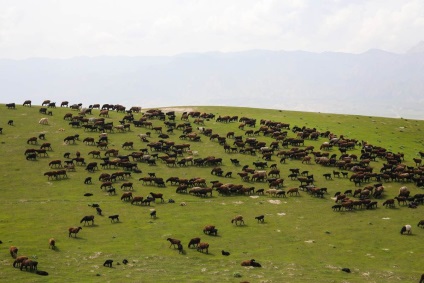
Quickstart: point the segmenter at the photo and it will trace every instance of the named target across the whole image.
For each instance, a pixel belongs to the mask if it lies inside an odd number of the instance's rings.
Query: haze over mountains
[[[59,103],[67,99],[70,103],[83,103],[83,107],[95,103],[110,103],[144,107],[189,106],[202,105],[235,106],[289,110],[352,114],[373,116],[398,117],[424,119],[424,41],[404,54],[396,54],[378,50],[370,50],[361,54],[338,53],[334,52],[315,53],[300,51],[275,51],[255,50],[231,53],[221,53],[217,52],[179,55],[167,57],[79,57],[68,59],[57,59],[35,58],[23,60],[0,60],[0,80],[1,102],[6,103],[14,102],[19,104],[30,98],[34,104],[40,104],[45,98]]]

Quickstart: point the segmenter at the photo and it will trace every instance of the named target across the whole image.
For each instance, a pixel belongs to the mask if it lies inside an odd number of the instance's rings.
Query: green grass
[[[394,197],[401,186],[406,185],[413,194],[424,192],[412,183],[385,182],[385,193],[376,210],[358,210],[351,212],[333,212],[330,207],[335,203],[331,198],[335,192],[356,188],[348,179],[323,180],[322,174],[329,173],[334,169],[314,164],[306,165],[297,160],[287,160],[287,164],[280,164],[276,155],[270,163],[277,163],[283,177],[285,189],[299,186],[299,181],[287,179],[290,168],[299,168],[314,174],[317,186],[328,188],[329,194],[323,199],[314,198],[302,191],[300,196],[283,198],[278,205],[270,202],[275,199],[266,195],[255,198],[247,196],[220,197],[215,190],[212,199],[174,193],[177,187],[167,184],[166,188],[144,185],[137,180],[151,172],[165,179],[172,176],[184,178],[205,177],[208,183],[213,180],[267,189],[267,183],[243,183],[236,174],[242,168],[231,165],[230,158],[238,158],[241,165],[253,166],[251,162],[261,160],[261,155],[249,156],[236,153],[225,153],[222,147],[203,136],[199,143],[179,139],[181,131],[175,130],[169,139],[178,144],[187,143],[203,157],[210,156],[223,157],[223,172],[233,171],[233,179],[210,175],[211,167],[182,167],[170,168],[160,162],[154,167],[139,163],[142,174],[132,174],[135,196],[146,196],[151,192],[163,192],[166,200],[175,199],[175,204],[157,202],[150,207],[136,206],[120,201],[120,180],[115,186],[119,193],[115,196],[110,196],[100,190],[99,171],[88,173],[83,166],[77,166],[76,172],[69,172],[67,180],[47,180],[43,173],[51,170],[47,164],[53,159],[63,159],[63,153],[80,151],[87,161],[96,161],[87,154],[96,147],[83,144],[84,137],[98,137],[98,133],[70,127],[63,117],[67,112],[78,113],[69,109],[55,108],[47,126],[38,124],[39,119],[46,116],[38,113],[40,106],[24,107],[18,105],[16,110],[10,110],[1,104],[0,125],[3,129],[0,139],[0,192],[0,240],[2,240],[0,258],[0,282],[13,279],[26,282],[203,282],[416,282],[423,271],[421,262],[424,231],[415,225],[422,218],[423,205],[413,209],[398,206],[394,209],[386,209],[380,205],[385,199]],[[334,133],[384,147],[393,152],[404,152],[407,166],[414,166],[412,159],[424,150],[423,121],[388,118],[227,107],[188,107],[178,109],[176,122],[180,123],[181,112],[187,109],[216,114],[272,120]],[[130,132],[109,134],[111,148],[119,149],[122,155],[147,147],[136,135],[150,130],[132,127]],[[40,270],[49,271],[49,276],[43,277],[11,267],[13,260],[7,251],[12,244],[19,248],[19,254],[37,258]],[[29,148],[38,148],[43,140],[36,145],[27,145],[27,138],[46,132],[46,142],[50,142],[53,148],[48,157],[32,161],[25,160],[24,151]],[[79,225],[82,216],[96,213],[90,203],[99,203],[105,216],[95,216],[95,225],[83,227],[76,239],[68,237],[68,227]],[[223,136],[231,130],[244,137],[244,132],[238,129],[239,122],[224,124],[209,120],[204,126]],[[210,244],[209,255],[186,247],[192,237],[199,237]],[[182,240],[186,252],[182,255],[168,245],[168,236]],[[241,261],[252,258],[261,263],[263,268],[246,268],[240,266]],[[208,224],[218,227],[218,237],[204,235],[201,229]],[[238,213],[245,217],[246,226],[237,227],[229,222]],[[401,226],[408,223],[413,225],[413,236],[403,236],[399,234]],[[64,144],[63,138],[75,134],[81,135],[75,146]],[[126,141],[134,141],[135,150],[122,150],[121,145]],[[122,113],[111,112],[110,120],[116,124],[123,117]],[[107,216],[119,213],[121,222],[112,225]],[[57,249],[53,252],[48,246],[48,240],[51,236],[57,240]],[[305,145],[313,145],[317,151],[324,138],[314,141],[306,140]],[[101,266],[106,259],[114,259],[113,269]],[[370,163],[375,172],[379,170],[385,160]],[[265,214],[265,224],[258,224],[253,217]],[[86,176],[93,176],[93,185],[83,185]],[[152,208],[157,210],[158,219],[151,219],[149,213]],[[261,136],[255,138],[269,144],[273,139]],[[347,266],[353,271],[350,275],[339,270]],[[222,248],[232,254],[228,258],[221,255]],[[163,121],[152,120],[154,126],[163,126]],[[111,174],[119,169],[99,170]],[[14,127],[6,124],[9,119],[14,119]],[[153,131],[151,141],[160,140]],[[351,153],[361,154],[358,145]],[[83,197],[86,192],[94,193],[93,197]],[[92,117],[98,117],[99,110],[94,110]],[[126,266],[121,263],[123,259],[130,261]],[[330,152],[340,154],[336,147]],[[296,136],[289,130],[289,137]],[[136,120],[142,116],[135,113]]]

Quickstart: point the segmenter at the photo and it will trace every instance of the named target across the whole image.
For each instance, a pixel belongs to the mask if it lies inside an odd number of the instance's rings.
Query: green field
[[[63,117],[67,112],[78,116],[78,111],[60,107],[51,109],[53,117],[38,113],[41,106],[24,107],[20,104],[13,110],[0,105],[0,155],[0,204],[0,264],[0,282],[16,281],[29,282],[293,282],[417,282],[424,271],[422,262],[424,230],[417,227],[418,220],[424,219],[422,204],[415,209],[396,204],[396,208],[384,208],[381,203],[396,196],[400,187],[407,186],[413,196],[424,191],[412,182],[388,181],[382,183],[385,189],[376,209],[333,212],[331,208],[335,203],[333,196],[338,191],[352,190],[375,184],[375,180],[356,186],[347,178],[324,179],[323,174],[341,170],[336,167],[315,164],[314,158],[310,164],[288,159],[282,164],[276,154],[279,150],[291,150],[280,145],[268,164],[276,163],[284,182],[283,190],[300,186],[299,180],[288,178],[291,169],[296,168],[314,175],[315,185],[329,189],[323,198],[316,198],[301,189],[300,196],[278,198],[267,195],[239,195],[223,196],[214,190],[212,197],[202,197],[176,192],[177,186],[166,182],[166,187],[144,184],[138,179],[152,173],[165,180],[170,177],[191,178],[205,178],[208,187],[214,180],[251,187],[269,189],[267,182],[245,182],[237,175],[245,164],[254,169],[253,161],[263,161],[260,151],[255,155],[224,151],[222,146],[199,133],[192,117],[188,120],[201,138],[199,142],[180,139],[183,130],[175,129],[167,140],[178,144],[189,143],[191,151],[198,154],[194,158],[216,157],[223,158],[222,171],[233,173],[231,179],[210,174],[213,166],[168,166],[159,159],[154,167],[138,161],[138,167],[143,173],[132,173],[129,179],[115,181],[116,195],[110,195],[100,188],[99,174],[123,171],[119,168],[99,169],[92,173],[86,171],[84,165],[77,165],[75,171],[67,172],[68,178],[58,180],[47,178],[44,173],[50,171],[49,162],[53,160],[67,160],[62,156],[68,151],[72,159],[78,150],[87,162],[103,162],[87,154],[98,147],[82,143],[84,138],[92,137],[98,140],[99,132],[73,127]],[[176,124],[184,123],[180,119],[183,111],[196,111],[222,116],[237,116],[257,119],[256,127],[239,129],[240,122],[221,123],[211,119],[204,121],[204,127],[223,137],[231,131],[246,140],[245,130],[259,130],[261,119],[287,123],[292,127],[316,128],[319,132],[329,132],[386,149],[391,152],[404,154],[403,164],[415,167],[414,158],[420,158],[419,152],[424,150],[424,121],[417,120],[245,108],[223,107],[186,107],[160,109],[164,112],[176,110]],[[149,147],[136,135],[151,132],[150,142],[159,141],[158,133],[148,128],[131,126],[130,131],[108,133],[108,148],[118,149],[121,156]],[[133,195],[146,197],[150,192],[163,193],[165,202],[157,201],[150,206],[133,205],[120,200],[123,182],[134,182]],[[13,268],[9,249],[11,245],[19,247],[18,255],[25,255],[39,262],[38,269],[50,273],[47,277]],[[39,157],[34,161],[25,160],[25,150],[40,147],[43,142],[51,143],[52,149],[48,151],[48,157]],[[210,244],[209,253],[202,253],[187,247],[189,240],[195,236]],[[109,110],[110,117],[105,120],[117,126],[125,114]],[[328,138],[320,137],[316,140],[306,139],[304,147],[313,145],[316,152]],[[184,247],[184,254],[169,246],[168,237],[180,239]],[[240,262],[253,258],[261,264],[262,268],[242,267]],[[216,225],[218,236],[204,235],[203,230],[204,225]],[[95,224],[85,226],[79,222],[84,215],[95,215]],[[377,174],[386,160],[378,158],[369,164]],[[76,238],[68,238],[68,227],[83,226]],[[28,138],[38,135],[45,132],[46,139],[34,144],[27,144]],[[240,214],[245,218],[245,225],[237,226],[231,223],[231,218]],[[400,235],[399,231],[404,224],[412,224],[412,235]],[[269,145],[274,139],[261,133],[253,137]],[[75,144],[64,143],[64,138],[76,134],[80,135]],[[346,153],[360,156],[361,146],[357,145]],[[51,236],[56,239],[56,250],[49,249],[48,240]],[[108,215],[119,214],[120,222],[111,224]],[[153,125],[167,129],[162,120],[150,119]],[[98,203],[103,211],[102,217],[89,204]],[[122,149],[123,142],[134,142],[134,149]],[[102,266],[106,259],[114,259],[112,268]],[[148,109],[142,109],[141,113],[134,113],[135,120],[139,120]],[[265,223],[258,223],[254,217],[265,214]],[[339,157],[342,153],[334,146],[329,152]],[[39,120],[45,117],[49,119],[49,125],[39,125]],[[90,175],[94,181],[91,185],[84,184],[84,179]],[[89,117],[99,118],[99,110],[95,108]],[[157,219],[150,218],[151,209],[157,210]],[[232,165],[230,158],[239,159],[240,166]],[[296,138],[296,134],[287,129],[288,137]],[[230,256],[221,256],[221,250],[230,251]],[[233,148],[234,139],[227,139],[227,143]],[[350,268],[351,273],[341,272],[343,267]],[[165,152],[158,151],[158,156],[166,156]],[[13,125],[7,125],[8,120],[13,120]],[[128,259],[128,264],[122,264],[123,259]],[[187,157],[191,154],[185,151],[183,156]],[[89,198],[84,193],[93,193]],[[167,203],[172,198],[176,203]]]

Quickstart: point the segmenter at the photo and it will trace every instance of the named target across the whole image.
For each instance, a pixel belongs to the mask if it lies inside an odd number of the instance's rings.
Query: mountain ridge
[[[23,60],[0,59],[0,90],[8,100],[3,103],[18,102],[28,99],[40,102],[45,99],[56,101],[66,100],[87,105],[102,102],[111,102],[126,105],[138,105],[146,108],[185,105],[243,106],[248,107],[348,114],[424,119],[421,109],[424,105],[424,101],[421,97],[424,92],[424,53],[417,52],[401,54],[397,54],[374,49],[358,54],[335,52],[325,52],[252,50],[226,53],[220,52],[188,53],[171,56],[117,56],[77,57],[66,59],[32,58]]]

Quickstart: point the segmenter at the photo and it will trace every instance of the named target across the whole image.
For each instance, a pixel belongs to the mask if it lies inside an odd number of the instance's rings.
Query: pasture
[[[63,107],[48,108],[52,115],[40,111],[41,101],[27,107],[17,100],[15,109],[0,105],[0,153],[0,241],[0,282],[12,279],[27,282],[124,282],[418,282],[424,268],[422,264],[424,230],[416,225],[424,216],[422,202],[415,208],[395,202],[395,208],[385,208],[382,203],[397,196],[400,187],[407,186],[412,196],[424,193],[424,189],[418,181],[424,168],[413,159],[422,159],[418,152],[424,152],[424,121],[375,117],[228,107],[181,107],[157,109],[165,113],[175,110],[175,126],[169,116],[146,115],[148,109],[132,113],[134,120],[122,121],[126,111],[110,109],[104,117],[106,123],[113,123],[112,129],[104,128],[107,135],[107,144],[83,142],[87,137],[99,141],[101,133],[91,126],[94,121],[73,123],[72,116],[79,116],[80,110]],[[330,153],[338,162],[342,153],[338,145],[319,150],[323,143],[331,141],[328,136],[320,135],[314,140],[306,136],[300,145],[282,145],[287,138],[299,139],[298,132],[293,132],[295,126],[323,133],[328,132],[344,139],[355,140],[354,147],[346,149],[346,154],[360,157],[363,143],[403,156],[397,164],[414,171],[410,178],[377,179],[375,175],[356,184],[350,177],[356,172],[329,164],[317,164],[313,152]],[[270,187],[267,178],[243,179],[238,175],[243,167],[270,172],[272,163],[279,172],[274,178],[285,179],[278,188],[287,192],[290,188],[299,188],[299,195],[273,196],[269,194],[250,194],[237,191],[220,195],[215,187],[211,194],[188,194],[193,185],[189,183],[187,193],[176,192],[178,185],[165,180],[171,177],[182,179],[205,179],[199,186],[211,188],[214,181],[267,191]],[[377,208],[333,211],[334,193],[365,188],[381,182],[385,190],[380,198],[371,197],[370,201],[377,201]],[[19,247],[18,256],[25,255],[38,262],[38,269],[49,272],[47,277],[13,267],[9,246]],[[313,176],[315,188],[327,188],[327,193],[318,198],[302,188],[297,176],[289,177],[294,168]],[[264,149],[277,140],[277,147],[266,156],[259,147],[251,152],[235,142],[238,135],[243,142],[250,138],[265,143]],[[291,129],[281,128],[287,135],[281,139],[261,129],[261,119],[289,124]],[[162,193],[164,200],[156,199],[148,204],[120,200],[124,191],[145,199],[152,193]],[[101,165],[110,149],[118,150],[117,155],[111,152],[110,160],[136,153],[127,163],[135,163],[136,167],[113,163]],[[113,174],[119,172],[131,173],[110,181],[117,194],[108,191],[109,187],[98,179],[101,173]],[[367,162],[374,173],[379,173],[388,160],[388,155],[381,155]],[[284,151],[300,152],[308,146],[315,147],[307,153],[311,158],[309,163],[288,153],[284,163],[280,161]],[[189,240],[196,237],[209,244],[208,253],[188,247]],[[39,149],[46,142],[51,147],[27,160],[25,153],[27,149]],[[181,239],[183,251],[171,246],[167,238]],[[254,258],[262,267],[243,267],[240,263]],[[218,235],[208,235],[203,232],[205,225],[215,225]],[[401,235],[400,230],[404,224],[412,224],[412,235]],[[182,112],[212,113],[215,117],[199,118]],[[164,184],[138,180],[152,176],[163,178]],[[93,109],[84,118],[101,118],[99,109]],[[237,215],[243,215],[244,225],[235,225],[230,222]],[[65,169],[66,175],[48,177],[45,173]],[[214,138],[210,134],[226,137],[227,149]],[[69,237],[69,227],[83,227],[75,236]],[[94,222],[80,223],[82,217],[94,215]],[[181,151],[172,151],[172,145],[189,144]],[[114,261],[112,267],[102,266],[108,258]],[[55,250],[49,247],[49,238],[55,238]],[[235,120],[221,121],[225,116],[239,116]],[[191,158],[205,160],[196,165],[189,162]],[[110,215],[119,215],[119,221],[111,221]],[[98,214],[93,204],[98,204],[103,214]],[[97,162],[97,167],[85,168],[91,162]],[[48,123],[39,124],[41,118],[48,118]],[[254,218],[264,214],[263,223]],[[208,157],[223,158],[217,163]],[[221,250],[230,252],[229,256],[222,256]],[[249,119],[256,119],[256,125],[250,125]],[[35,143],[27,141],[32,137],[38,137]],[[341,268],[349,268],[351,273],[342,272]],[[149,146],[158,141],[161,147]],[[187,133],[188,122],[193,129]],[[333,172],[347,173],[346,177]],[[150,217],[154,209],[157,217]],[[100,155],[89,153],[100,150]],[[150,155],[149,159],[137,158]],[[13,125],[6,124],[13,119]],[[90,176],[91,182],[84,182]],[[124,124],[130,127],[117,127]]]

